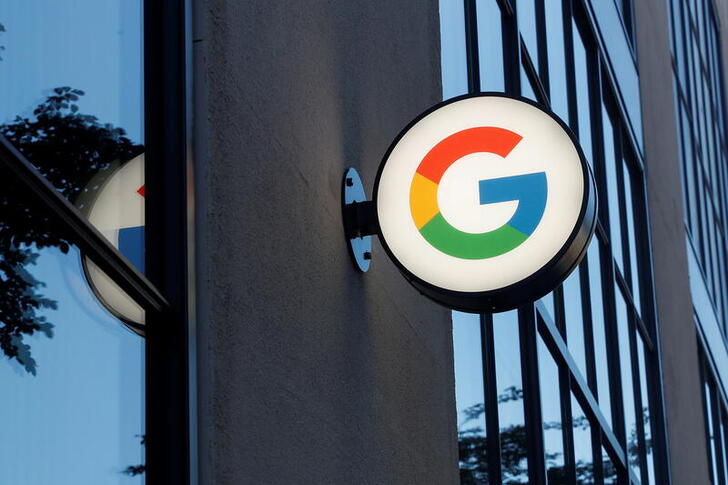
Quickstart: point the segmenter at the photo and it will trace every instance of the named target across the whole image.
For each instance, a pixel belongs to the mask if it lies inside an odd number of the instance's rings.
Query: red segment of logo
[[[136,192],[143,197],[145,197],[145,185],[142,185]]]
[[[484,152],[493,153],[505,158],[521,140],[522,136],[506,129],[495,127],[477,127],[460,131],[449,136],[433,147],[424,158],[417,169],[417,173],[438,184],[445,171],[457,160],[472,153]]]

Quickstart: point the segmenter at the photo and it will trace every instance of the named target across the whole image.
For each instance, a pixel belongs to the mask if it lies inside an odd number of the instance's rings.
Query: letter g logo
[[[490,258],[507,253],[522,244],[535,230],[543,216],[547,198],[547,182],[545,172],[540,172],[477,181],[479,185],[480,205],[511,201],[518,201],[517,209],[508,222],[495,230],[479,233],[473,233],[462,231],[452,226],[441,213],[437,198],[440,180],[449,167],[466,155],[482,152],[495,154],[505,158],[521,142],[522,136],[506,129],[494,127],[475,127],[456,132],[441,141],[427,153],[417,168],[410,187],[410,208],[412,217],[419,232],[433,247],[446,254],[457,258],[473,260]]]

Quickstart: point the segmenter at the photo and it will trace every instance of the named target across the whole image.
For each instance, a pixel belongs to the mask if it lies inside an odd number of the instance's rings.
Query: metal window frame
[[[651,259],[649,255],[649,229],[644,187],[644,167],[624,118],[601,46],[594,35],[593,20],[583,0],[563,0],[563,15],[568,110],[572,127],[577,124],[577,114],[573,50],[572,21],[580,28],[587,49],[590,98],[591,134],[594,152],[597,182],[604,184],[601,115],[602,99],[614,99],[615,142],[627,144],[619,149],[634,154],[635,174],[641,180],[632,184],[635,231],[647,235],[637,247],[638,262],[630,262],[629,267],[640,272],[639,284],[642,297],[643,314],[640,318],[631,299],[631,284],[616,270],[604,224],[609,224],[602,217],[597,228],[598,237],[607,250],[599,253],[605,318],[607,322],[615,320],[615,292],[618,288],[627,295],[632,372],[636,406],[641,406],[641,392],[638,360],[636,356],[637,332],[645,343],[645,357],[653,443],[653,459],[657,483],[670,484],[663,404],[661,367],[659,359],[658,333],[654,302]],[[597,482],[603,480],[602,451],[606,451],[619,473],[618,483],[640,483],[639,478],[632,473],[625,450],[626,436],[612,431],[612,423],[607,423],[596,400],[596,377],[588,268],[586,261],[579,268],[587,363],[587,379],[582,376],[566,345],[563,292],[555,289],[555,316],[550,316],[542,302],[520,308],[518,314],[524,402],[524,415],[528,444],[527,454],[530,483],[544,483],[546,474],[536,343],[540,335],[558,365],[564,447],[564,464],[568,484],[576,484],[571,401],[572,394],[584,411],[591,425],[593,458]],[[548,62],[545,47],[545,10],[537,7],[536,23],[540,63],[536,69],[518,31],[516,10],[509,0],[497,0],[501,9],[505,92],[520,94],[522,66],[540,102],[549,103]],[[488,469],[491,483],[501,483],[498,405],[492,315],[483,314],[480,318],[488,445]],[[606,334],[612,411],[617,431],[624,423],[617,330],[608,326]],[[474,0],[464,0],[469,92],[479,91],[480,81],[476,4]],[[638,433],[644,445],[644,429],[640,419]],[[622,201],[619,212],[628,211]],[[623,250],[629,251],[628,245],[623,243]]]

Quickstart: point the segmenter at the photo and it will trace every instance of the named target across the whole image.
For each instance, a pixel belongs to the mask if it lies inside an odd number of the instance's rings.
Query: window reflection
[[[464,3],[462,0],[440,0],[439,5],[440,23],[441,69],[443,96],[445,100],[468,92],[467,68]]]
[[[538,55],[537,28],[535,0],[519,0],[517,3],[518,27],[530,54],[534,66],[538,71],[539,62]]]
[[[593,160],[591,142],[591,130],[589,81],[588,76],[588,59],[586,50],[578,28],[575,22],[572,21],[573,41],[574,67],[575,73],[578,121],[578,132],[580,144],[588,161],[592,163]]]
[[[587,376],[586,367],[585,343],[580,282],[580,273],[577,268],[564,282],[563,285],[565,320],[566,326],[566,339],[569,350],[571,354],[574,358],[583,377]]]
[[[3,94],[0,106],[0,130],[63,195],[88,215],[90,206],[103,190],[104,184],[120,165],[139,156],[143,151],[142,28],[141,0],[81,0],[69,3],[49,0],[36,0],[32,2],[3,2],[0,6],[0,19],[6,30],[3,35],[3,58],[0,62],[0,90]],[[108,214],[130,214],[136,220],[135,227],[143,226],[143,209],[133,209],[122,196],[108,202]],[[105,234],[119,248],[119,239]],[[144,244],[135,244],[139,252]]]
[[[4,458],[0,473],[0,483],[31,485],[90,485],[110,483],[143,483],[144,449],[144,340],[119,322],[96,299],[83,273],[81,253],[71,244],[69,236],[53,225],[44,210],[25,198],[6,172],[0,171],[0,267],[3,277],[1,283],[4,297],[0,301],[0,349],[4,357],[0,363],[0,380],[5,386],[4,398],[0,402],[0,415],[5,418],[3,433],[0,437],[0,453]]]
[[[487,451],[483,370],[480,322],[480,315],[453,312],[453,334],[456,400],[458,431],[459,460],[461,484],[488,484],[487,467]]]
[[[500,8],[495,0],[482,0],[477,3],[477,24],[481,91],[492,91],[501,92],[505,90],[501,16]]]
[[[619,287],[615,287],[619,354],[624,411],[628,460],[636,476],[640,476],[639,463],[639,455],[638,434],[635,403],[632,372],[631,339],[632,326],[626,303]]]
[[[516,484],[528,484],[528,465],[526,455],[526,435],[523,404],[523,393],[521,371],[518,316],[516,311],[512,311],[493,315],[493,320],[496,366],[496,374],[498,393],[498,407],[500,430],[500,439],[502,459],[502,471],[503,483]]]
[[[602,280],[600,254],[601,250],[601,243],[597,236],[588,249],[587,256],[590,288],[591,310],[594,344],[594,354],[597,379],[597,393],[600,409],[608,423],[612,422],[611,410],[610,383],[608,368],[606,329],[604,317],[604,306],[602,288]]]
[[[564,467],[564,443],[563,438],[560,397],[559,374],[558,368],[542,339],[538,336],[538,355],[544,442],[548,485],[563,485],[567,483]]]
[[[577,478],[576,483],[580,485],[590,485],[595,483],[591,436],[591,427],[579,403],[572,394],[572,409],[574,436],[574,441],[576,472]]]
[[[623,267],[623,256],[622,245],[621,222],[619,203],[619,187],[617,171],[615,147],[615,135],[610,117],[604,105],[602,105],[602,113],[604,137],[604,159],[605,167],[607,192],[602,200],[606,199],[606,208],[608,212],[610,236],[610,243],[612,247],[612,254],[621,270]]]
[[[545,3],[545,17],[548,45],[549,82],[551,109],[555,113],[563,120],[568,120],[568,110],[565,54],[562,0],[552,0]]]

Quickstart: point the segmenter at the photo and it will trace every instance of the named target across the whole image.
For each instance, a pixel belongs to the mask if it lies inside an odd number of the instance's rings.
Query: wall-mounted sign
[[[596,216],[596,192],[590,169],[571,131],[561,120],[529,100],[497,94],[484,93],[456,98],[440,104],[423,113],[401,132],[390,147],[381,163],[374,187],[374,205],[383,247],[408,280],[425,295],[451,308],[477,312],[505,311],[539,298],[558,286],[579,263],[594,231]]]

